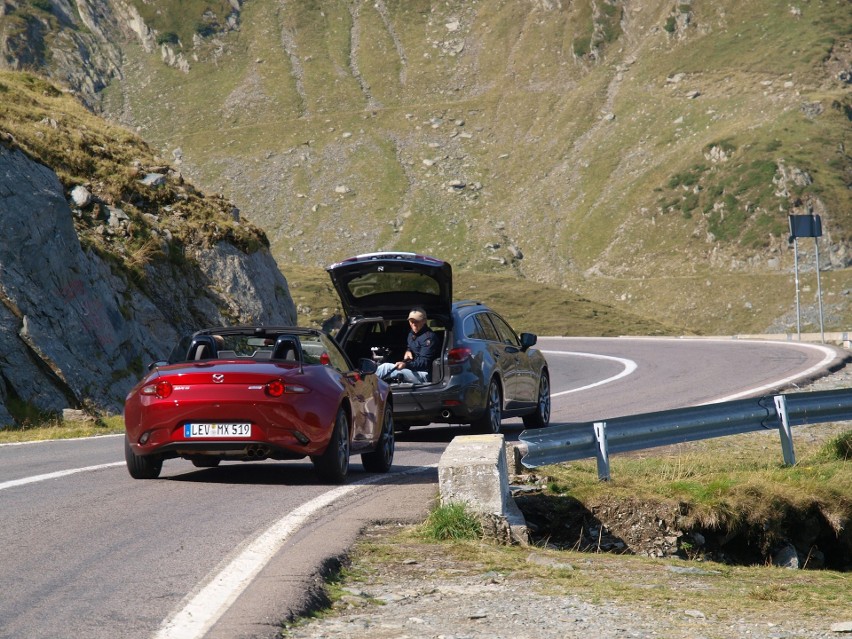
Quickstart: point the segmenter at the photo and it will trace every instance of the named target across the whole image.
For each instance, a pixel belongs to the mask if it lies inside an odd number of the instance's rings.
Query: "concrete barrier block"
[[[505,520],[510,530],[513,541],[527,543],[527,533],[525,521],[510,493],[503,435],[473,435],[455,437],[441,457],[438,468],[440,496],[442,504],[465,503],[473,511],[483,516],[496,515]]]

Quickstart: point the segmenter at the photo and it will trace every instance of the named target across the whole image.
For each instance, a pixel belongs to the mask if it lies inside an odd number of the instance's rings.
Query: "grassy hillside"
[[[827,329],[843,329],[852,322],[852,244],[850,91],[841,74],[852,69],[852,11],[846,0],[816,0],[796,6],[777,0],[723,0],[715,3],[583,0],[572,3],[390,1],[361,4],[332,0],[286,3],[252,0],[243,3],[236,28],[228,27],[229,3],[197,0],[184,3],[134,1],[160,41],[185,54],[189,72],[165,65],[158,54],[126,42],[123,83],[113,83],[102,97],[106,114],[135,128],[204,187],[224,193],[268,232],[273,252],[286,273],[290,264],[319,266],[352,254],[381,249],[415,250],[451,260],[458,272],[491,273],[569,288],[590,299],[705,333],[795,330],[793,251],[787,240],[787,215],[813,213],[823,216],[822,265],[833,269],[824,279]],[[815,327],[816,288],[812,271],[804,280],[805,330]],[[813,242],[801,242],[803,268],[813,269]]]
[[[47,81],[32,74],[0,71],[0,143],[19,150],[56,171],[68,192],[82,184],[98,194],[98,203],[76,213],[74,223],[82,242],[109,260],[116,268],[125,271],[141,286],[157,286],[145,281],[144,264],[162,259],[180,263],[187,259],[186,249],[195,245],[227,239],[246,249],[268,242],[262,232],[249,221],[235,222],[228,200],[202,194],[171,170],[140,137],[89,112],[74,98]],[[520,327],[543,334],[586,335],[650,334],[680,333],[681,329],[670,327],[581,298],[573,293],[512,277],[461,273],[456,282],[457,297],[473,297],[493,304]],[[300,323],[319,325],[341,309],[326,272],[321,267],[290,265],[286,269],[295,302],[300,305]],[[118,205],[133,221],[129,235],[110,233],[105,228],[105,209]],[[141,185],[140,178],[153,169],[171,175],[166,185],[154,190]],[[526,301],[533,298],[539,301],[533,309]]]
[[[481,301],[495,308],[519,331],[535,332],[539,335],[585,336],[658,335],[683,335],[684,329],[623,311],[619,309],[592,301],[565,290],[515,277],[466,271],[454,273],[454,300],[472,299]],[[296,305],[302,324],[318,326],[333,315],[342,313],[337,296],[326,271],[319,267],[290,264],[286,268],[289,279],[290,291]]]
[[[245,250],[250,251],[268,243],[262,231],[249,222],[237,222],[231,212],[233,205],[221,198],[205,196],[168,167],[142,139],[125,129],[110,123],[86,110],[78,100],[37,75],[0,70],[0,144],[20,151],[55,171],[69,195],[74,187],[83,186],[95,195],[93,204],[75,212],[74,223],[82,244],[95,251],[141,286],[157,286],[146,281],[144,265],[155,260],[169,260],[179,265],[188,261],[187,249],[226,239]],[[119,207],[130,221],[127,234],[108,230],[109,207]],[[141,184],[145,174],[158,170],[169,177],[161,187],[151,188]]]

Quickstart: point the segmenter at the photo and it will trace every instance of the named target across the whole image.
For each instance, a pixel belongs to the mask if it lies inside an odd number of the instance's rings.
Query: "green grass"
[[[825,445],[821,451],[822,455],[829,461],[841,461],[846,462],[852,460],[852,432],[847,432],[833,439]]]
[[[453,503],[433,508],[420,530],[425,539],[437,541],[457,540],[455,541],[480,539],[482,535],[482,526],[477,516],[469,511],[465,504]]]
[[[586,284],[587,290],[580,291],[544,285],[528,280],[503,275],[482,273],[454,268],[454,300],[472,299],[484,302],[506,317],[515,329],[540,335],[585,336],[658,335],[725,335],[759,333],[765,329],[760,316],[779,316],[788,311],[790,302],[795,299],[795,286],[789,273],[778,273],[773,275],[746,273],[721,276],[710,272],[675,277],[603,278]],[[299,323],[319,327],[322,322],[341,312],[336,294],[324,269],[303,264],[279,263],[280,268],[288,280],[291,295],[299,308]],[[825,306],[836,305],[842,298],[842,291],[849,287],[850,273],[846,270],[821,273]],[[802,310],[816,309],[813,297],[816,287],[815,274],[801,272],[800,287],[810,286],[810,295],[802,298]],[[670,309],[665,321],[654,321],[656,306],[666,302],[673,306],[685,306],[684,310]],[[802,332],[819,332],[819,325],[804,320]],[[829,321],[825,330],[843,330],[844,324],[832,325]],[[786,327],[786,332],[796,332],[794,315],[792,323]]]
[[[260,230],[249,223],[235,223],[230,214],[231,204],[219,198],[208,198],[176,177],[170,177],[165,186],[154,189],[141,185],[140,180],[144,173],[162,165],[161,161],[144,141],[123,128],[109,123],[86,110],[77,101],[43,78],[27,73],[0,71],[0,85],[4,98],[0,103],[0,130],[14,132],[2,140],[7,146],[19,149],[33,159],[52,168],[68,191],[78,185],[95,184],[99,202],[86,209],[74,222],[82,243],[100,254],[118,269],[126,271],[130,278],[138,280],[144,264],[163,255],[162,242],[152,234],[152,225],[144,214],[161,215],[158,232],[166,228],[174,235],[177,244],[184,245],[227,238],[249,253],[269,243]],[[103,204],[120,207],[132,220],[131,232],[128,238],[99,233]]]

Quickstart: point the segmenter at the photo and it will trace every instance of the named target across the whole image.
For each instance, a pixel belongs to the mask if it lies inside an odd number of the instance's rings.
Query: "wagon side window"
[[[490,317],[499,334],[499,338],[502,343],[520,348],[520,342],[513,330],[500,316],[492,313]]]
[[[471,339],[484,340],[485,336],[476,315],[470,315],[464,319],[463,328],[463,332],[466,338]]]
[[[496,330],[490,320],[487,313],[478,313],[476,317],[482,329],[483,338],[489,341],[497,342],[501,341]]]

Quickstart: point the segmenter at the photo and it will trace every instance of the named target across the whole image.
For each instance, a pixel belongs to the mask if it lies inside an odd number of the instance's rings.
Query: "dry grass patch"
[[[124,432],[124,424],[122,416],[110,416],[97,419],[74,422],[64,422],[56,419],[36,424],[28,423],[19,427],[10,427],[0,430],[0,444],[19,443],[23,442],[81,438],[115,434],[120,434]]]

